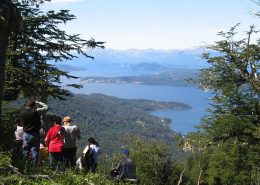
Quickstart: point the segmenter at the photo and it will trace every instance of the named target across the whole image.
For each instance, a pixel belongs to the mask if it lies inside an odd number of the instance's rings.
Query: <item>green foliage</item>
[[[90,184],[99,185],[112,185],[116,184],[113,181],[106,179],[106,177],[102,175],[96,174],[80,174],[76,172],[64,172],[66,173],[60,175],[58,174],[54,174],[48,179],[41,178],[41,177],[33,179],[29,177],[29,175],[18,176],[13,174],[10,174],[6,176],[0,175],[0,177],[1,185],[8,185],[12,184],[13,185],[19,184],[28,185],[26,184],[35,185],[39,185],[37,184],[46,185],[51,185],[55,184],[62,185],[92,185]],[[124,184],[122,183],[116,183],[119,185]],[[125,184],[127,184],[127,183],[123,183]]]
[[[184,173],[187,178],[188,176],[188,183],[186,184],[198,184],[198,180],[201,184],[205,183],[207,175],[206,171],[208,168],[209,158],[208,153],[210,152],[211,148],[211,141],[209,136],[205,133],[195,132],[191,132],[186,136],[181,139],[180,145],[183,149],[184,151],[193,153],[187,158],[187,159],[184,165],[185,170]]]
[[[188,176],[188,183],[186,184],[197,184],[197,181],[198,183],[200,173],[202,173],[200,179],[200,183],[203,182],[205,182],[205,169],[207,169],[207,162],[208,164],[207,157],[194,154],[187,159],[185,164],[184,165],[185,169],[184,173],[187,178]]]
[[[200,127],[203,137],[196,142],[208,141],[203,145],[209,158],[209,162],[206,175],[209,184],[256,184],[259,179],[259,157],[260,149],[259,145],[260,141],[259,137],[260,117],[260,68],[259,60],[260,56],[260,41],[252,43],[251,38],[258,33],[253,26],[248,30],[246,39],[236,40],[236,31],[239,25],[237,25],[226,32],[221,32],[218,34],[224,38],[208,48],[217,52],[214,56],[207,53],[203,56],[212,66],[203,70],[198,81],[202,88],[211,90],[216,94],[212,100],[214,103],[209,111],[210,115],[204,118]]]
[[[0,154],[0,158],[1,158],[0,162],[0,166],[2,167],[6,167],[11,164],[11,161],[10,154],[6,152],[3,152],[1,149]]]
[[[105,175],[99,174],[94,174],[88,173],[90,174],[81,173],[77,171],[73,170],[66,170],[63,174],[58,174],[49,169],[48,167],[43,165],[41,166],[32,166],[29,164],[24,163],[23,171],[19,167],[20,174],[15,173],[10,166],[11,164],[11,158],[9,154],[5,152],[5,153],[0,151],[0,184],[3,185],[11,185],[9,184],[16,185],[29,185],[27,184],[34,185],[39,185],[37,184],[46,185],[51,185],[55,184],[62,185],[89,185],[93,184],[98,185],[113,185],[114,183],[113,181],[106,179]],[[38,174],[47,176],[47,178],[39,177],[33,177],[33,175],[40,175]],[[119,185],[122,183],[117,183]]]
[[[1,121],[0,128],[1,132],[0,139],[0,148],[4,149],[5,151],[9,151],[12,149],[15,142],[14,132],[16,128],[15,121],[19,112],[19,110],[15,109],[11,106],[10,106],[8,102],[4,102],[3,103],[2,122]]]
[[[71,60],[78,57],[77,55],[83,55],[90,58],[94,58],[87,55],[83,48],[104,47],[102,42],[97,42],[93,39],[87,40],[82,39],[78,34],[71,34],[71,35],[60,29],[60,25],[76,19],[75,15],[70,14],[69,10],[61,10],[57,12],[52,10],[47,12],[42,12],[39,6],[32,5],[30,1],[19,1],[17,5],[21,13],[23,20],[23,29],[17,34],[13,34],[10,41],[7,58],[6,75],[7,73],[6,84],[4,94],[6,100],[16,99],[20,95],[39,98],[44,102],[49,95],[51,96],[61,98],[72,94],[69,91],[62,88],[60,79],[61,77],[72,78],[78,78],[70,75],[66,72],[59,70],[55,65],[56,62],[61,62],[65,60]],[[70,86],[79,88],[80,86],[71,83]]]
[[[170,154],[165,144],[161,142],[155,142],[151,143],[135,137],[128,137],[127,141],[129,145],[128,146],[130,150],[130,156],[136,164],[137,168],[137,176],[140,181],[140,184],[147,185],[147,184],[156,185],[168,185],[177,184],[179,177],[181,173],[181,166],[174,162],[174,157],[171,152]],[[184,179],[184,183],[188,183],[187,179]]]
[[[210,155],[209,168],[208,172],[209,180],[208,180],[210,184],[218,183],[225,184],[237,184],[237,183],[241,184],[245,184],[250,179],[240,179],[243,181],[240,181],[239,177],[243,177],[241,173],[239,173],[239,171],[241,172],[236,165],[243,165],[241,164],[237,164],[241,162],[240,160],[239,162],[239,153],[238,148],[236,145],[232,144],[232,140],[231,143],[226,142],[218,148],[218,151],[211,154]]]
[[[70,185],[81,185],[85,184],[106,185],[113,185],[114,183],[113,181],[109,180],[104,176],[99,174],[90,174],[78,173],[74,171],[66,171],[65,174],[58,176],[57,181],[59,184]],[[119,185],[122,183],[118,183]]]

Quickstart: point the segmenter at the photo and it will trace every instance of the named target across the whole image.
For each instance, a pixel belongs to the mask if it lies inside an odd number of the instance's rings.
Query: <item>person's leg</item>
[[[63,157],[62,152],[56,152],[56,161],[59,162],[63,162]]]
[[[69,155],[70,159],[69,157],[70,163],[70,167],[74,168],[76,165],[76,147],[74,148],[70,148],[70,157]]]
[[[94,162],[91,164],[91,170],[94,174],[96,172],[97,164],[98,163]]]
[[[90,168],[91,170],[91,165],[90,161],[85,161],[85,165],[84,168],[85,172],[89,172]]]
[[[16,140],[15,143],[15,147],[13,153],[13,157],[15,157],[15,159],[22,159],[23,157],[23,141],[21,140]]]
[[[53,152],[49,152],[49,165],[52,169],[54,165],[54,159]]]
[[[56,171],[59,172],[63,172],[64,170],[63,161],[63,157],[62,152],[56,152],[55,155],[56,167]]]
[[[56,171],[59,171],[59,161],[61,161],[60,157],[59,152],[51,152],[50,155],[51,153],[50,157],[51,155],[51,168]]]
[[[33,137],[32,135],[25,132],[24,131],[23,140],[23,157],[26,161],[27,160],[29,159],[30,151],[32,146],[31,145]]]
[[[33,135],[32,144],[32,162],[35,164],[37,164],[39,157],[40,140],[40,133],[33,133],[35,134],[31,134]]]
[[[63,161],[65,165],[65,167],[69,167],[69,163],[70,155],[69,148],[63,148],[63,152],[62,150],[63,156]]]

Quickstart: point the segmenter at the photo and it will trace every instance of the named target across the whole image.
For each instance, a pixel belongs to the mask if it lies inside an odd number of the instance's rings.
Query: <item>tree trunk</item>
[[[200,185],[200,181],[202,172],[204,170],[200,169],[200,171],[198,179],[197,185]]]
[[[3,32],[0,36],[0,123],[2,126],[2,109],[3,93],[4,89],[5,75],[5,65],[6,57],[6,53],[8,42],[8,34],[4,33]],[[1,128],[0,135],[4,135],[1,132],[3,131]]]
[[[20,29],[21,23],[21,15],[19,10],[15,4],[10,0],[1,0],[0,3],[0,127],[2,126],[2,122],[3,118],[2,111],[3,93],[4,91],[5,73],[6,53],[8,45],[8,41],[9,37],[12,32],[16,32]],[[1,127],[0,131],[0,135],[3,136],[3,130]]]
[[[183,175],[185,171],[186,168],[185,167],[181,174],[179,178],[178,184],[176,185],[180,185],[182,181]]]

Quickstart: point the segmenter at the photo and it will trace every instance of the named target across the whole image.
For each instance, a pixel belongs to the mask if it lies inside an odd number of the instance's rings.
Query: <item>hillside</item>
[[[78,143],[82,147],[86,144],[87,137],[93,137],[98,140],[105,151],[109,153],[120,150],[120,147],[124,145],[124,137],[129,134],[138,136],[146,140],[155,140],[168,142],[170,146],[174,146],[174,137],[176,134],[169,127],[170,119],[163,119],[149,114],[147,111],[150,111],[164,109],[187,109],[191,108],[190,106],[182,103],[170,102],[159,102],[147,100],[133,100],[121,99],[100,94],[93,94],[89,95],[77,95],[70,97],[65,101],[62,101],[54,99],[49,99],[49,105],[51,109],[48,114],[55,114],[63,116],[69,115],[73,121],[73,123],[79,126],[82,132],[82,140]]]

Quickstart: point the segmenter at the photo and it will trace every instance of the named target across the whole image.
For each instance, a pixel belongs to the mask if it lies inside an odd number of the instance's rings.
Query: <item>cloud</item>
[[[51,3],[56,4],[63,4],[74,3],[79,2],[84,0],[51,0]]]

